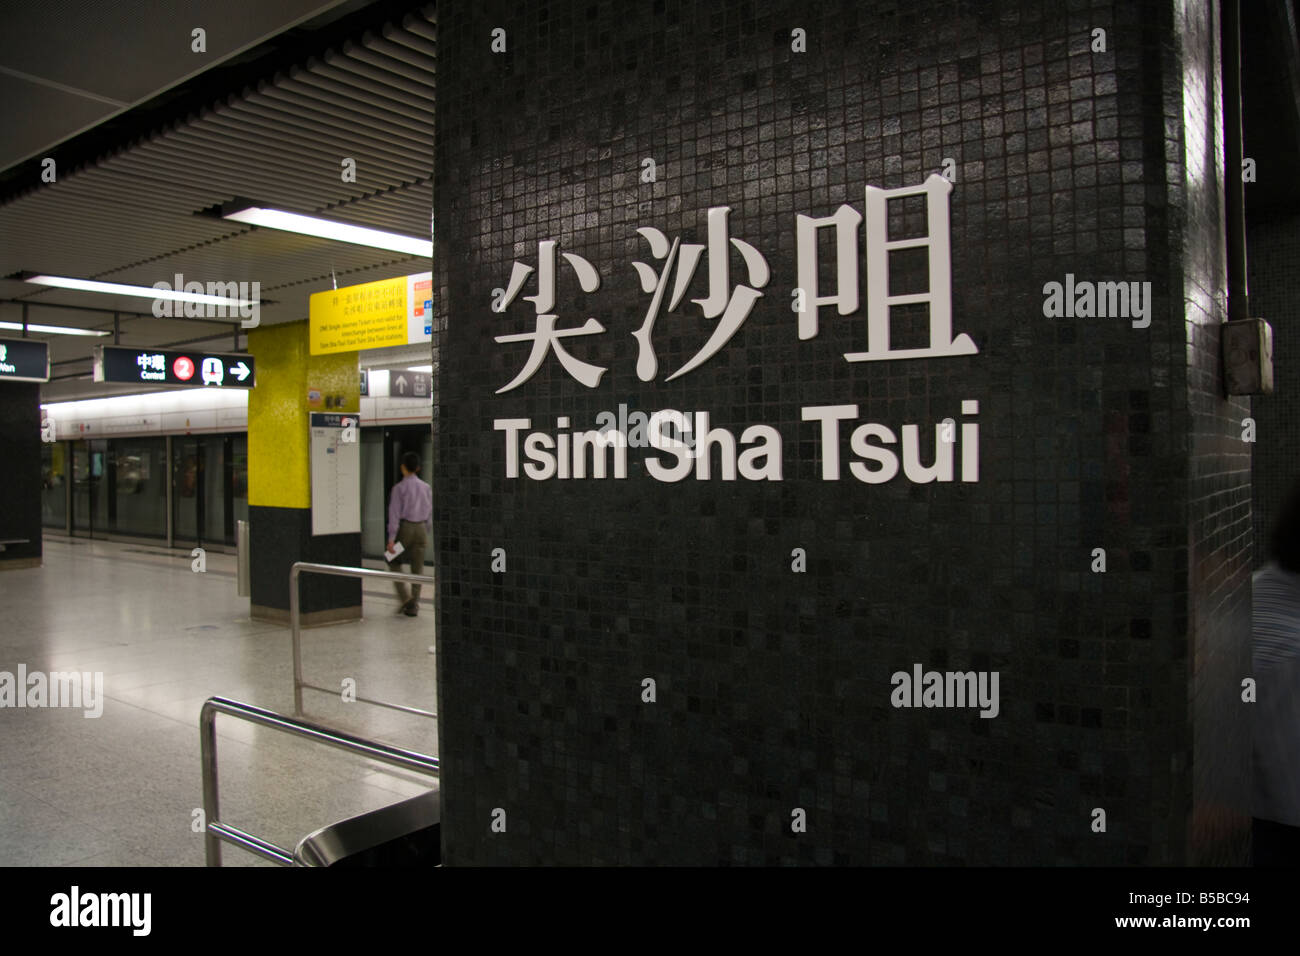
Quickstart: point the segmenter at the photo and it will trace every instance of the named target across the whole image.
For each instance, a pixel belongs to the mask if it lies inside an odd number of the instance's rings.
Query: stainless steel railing
[[[433,577],[374,569],[302,562],[295,562],[291,567],[289,584],[290,622],[292,641],[295,715],[301,717],[303,713],[302,692],[304,688],[337,695],[339,690],[305,682],[302,676],[299,577],[303,571],[336,576],[362,578],[371,577],[431,586],[435,583]],[[414,707],[356,695],[355,700],[429,718],[436,719],[437,713]]]
[[[224,714],[396,766],[432,776],[439,776],[441,762],[433,756],[397,748],[348,733],[286,716],[227,698],[211,697],[203,704],[200,716],[201,753],[206,865],[212,867],[221,867],[221,841],[226,841],[283,866],[293,866],[295,857],[292,852],[220,821],[215,721],[218,714]]]

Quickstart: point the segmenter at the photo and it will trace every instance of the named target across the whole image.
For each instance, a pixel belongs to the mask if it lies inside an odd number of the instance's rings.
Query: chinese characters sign
[[[815,337],[827,315],[849,316],[866,307],[865,349],[844,354],[848,363],[977,355],[974,340],[953,330],[949,221],[950,181],[932,174],[919,186],[885,189],[866,185],[863,212],[846,203],[828,217],[795,216],[795,248],[798,285],[793,291],[793,332],[801,342]],[[635,230],[646,245],[646,259],[631,262],[647,300],[640,326],[629,332],[637,344],[635,372],[641,381],[670,381],[691,374],[729,344],[766,292],[772,274],[763,252],[731,231],[729,206],[708,208],[706,241],[694,244],[650,226]],[[781,434],[770,425],[750,425],[738,437],[711,422],[709,413],[665,410],[646,417],[630,432],[608,412],[597,418],[598,429],[584,430],[560,415],[556,429],[578,428],[570,434],[533,431],[530,418],[494,419],[494,430],[504,433],[507,478],[626,478],[628,448],[648,447],[645,472],[660,481],[712,478],[716,459],[722,480],[782,480]],[[800,419],[817,429],[823,480],[840,480],[845,438],[853,456],[846,473],[867,484],[889,481],[901,473],[914,482],[978,481],[978,423],[948,417],[934,424],[934,452],[923,451],[919,425],[902,425],[899,433],[880,423],[855,424],[857,404],[803,407]],[[493,311],[505,314],[531,282],[537,293],[521,297],[531,305],[533,331],[502,333],[493,337],[500,344],[530,343],[519,373],[495,391],[500,395],[521,388],[550,360],[586,388],[597,388],[607,368],[595,363],[589,340],[609,332],[597,317],[563,317],[555,311],[557,272],[569,269],[585,294],[597,291],[602,281],[598,265],[548,239],[539,242],[535,265],[515,260],[506,286],[494,292]],[[701,349],[677,368],[661,369],[654,345],[656,332],[676,314],[695,310],[714,325]],[[923,304],[928,312],[929,340],[921,347],[893,348],[890,338],[890,308]],[[920,250],[926,261],[928,281],[923,291],[892,294],[889,287],[890,255],[905,250]],[[889,202],[910,199],[925,203],[925,235],[890,238]],[[834,289],[821,288],[818,256],[827,238],[834,258]],[[707,278],[706,295],[682,302],[697,273]],[[964,399],[952,411],[968,417],[978,414],[978,400]],[[737,251],[743,270],[733,275],[731,250]]]
[[[312,294],[309,301],[309,346],[311,354],[316,355],[410,344],[430,340],[432,289],[431,272],[356,285]]]
[[[846,203],[829,217],[796,216],[796,249],[799,286],[795,289],[798,339],[806,340],[817,336],[821,309],[833,306],[841,317],[859,311],[862,274],[866,274],[867,350],[844,355],[849,362],[948,357],[977,354],[977,348],[967,334],[952,335],[949,206],[950,181],[932,174],[922,186],[888,189],[865,187],[865,216]],[[691,372],[722,350],[744,323],[771,278],[764,254],[746,241],[729,235],[729,206],[708,209],[706,244],[685,243],[650,226],[637,229],[658,265],[636,260],[633,264],[649,302],[642,325],[631,334],[638,344],[637,375],[643,381],[653,381],[660,369],[652,338],[660,314],[677,311],[703,260],[707,261],[708,295],[690,302],[709,320],[717,320],[711,336],[695,356],[663,379],[668,382]],[[522,297],[533,304],[535,331],[495,336],[497,343],[531,342],[530,351],[521,371],[496,393],[509,392],[529,380],[552,354],[572,377],[590,389],[597,386],[606,369],[578,358],[560,340],[605,334],[606,326],[592,316],[581,326],[560,326],[561,317],[554,314],[558,243],[549,239],[539,243],[537,268],[515,261],[507,287],[493,306],[500,313],[509,308],[535,271],[538,294]],[[893,251],[916,248],[926,251],[930,288],[922,293],[891,295],[888,286],[888,255]],[[890,307],[916,304],[929,307],[930,333],[928,347],[896,350],[890,347]],[[926,201],[927,236],[897,239],[888,237],[888,201],[916,196]],[[818,241],[821,230],[833,232],[837,283],[833,292],[822,293],[818,279]],[[566,252],[561,255],[576,276],[584,293],[600,288],[597,267],[581,256]],[[734,246],[745,264],[744,278],[732,283],[729,252]],[[865,221],[865,251],[858,241]]]

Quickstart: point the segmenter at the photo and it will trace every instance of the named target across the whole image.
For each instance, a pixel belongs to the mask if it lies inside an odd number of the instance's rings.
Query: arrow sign
[[[103,345],[93,347],[93,381],[164,387],[203,387],[252,389],[256,381],[256,358],[246,353],[231,353],[187,351],[181,352],[163,349]]]
[[[407,387],[407,378],[403,375],[399,375],[395,382],[395,385],[399,393],[404,394]]]

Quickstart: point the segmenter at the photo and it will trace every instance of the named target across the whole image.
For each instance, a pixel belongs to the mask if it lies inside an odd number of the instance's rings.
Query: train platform
[[[54,706],[12,707],[0,740],[0,866],[167,866],[203,864],[202,797],[198,720],[202,703],[211,696],[229,697],[286,714],[294,712],[289,628],[248,619],[247,601],[235,599],[235,556],[209,552],[204,573],[193,572],[189,552],[151,545],[48,536],[45,540],[44,567],[8,572],[0,583],[8,623],[0,631],[0,681],[24,673],[28,692],[40,682],[35,676],[74,672],[102,676],[102,699],[95,699],[88,679],[86,706]],[[320,747],[251,724],[217,717],[222,820],[283,847],[328,824],[429,790],[428,778]],[[432,610],[427,593],[417,618],[393,614],[398,602],[389,590],[371,584],[365,588],[363,620],[303,630],[303,675],[315,684],[334,686],[350,678],[370,696],[428,706],[436,697]],[[304,718],[415,751],[437,754],[436,721],[307,691]],[[225,866],[273,866],[270,862],[227,847]]]

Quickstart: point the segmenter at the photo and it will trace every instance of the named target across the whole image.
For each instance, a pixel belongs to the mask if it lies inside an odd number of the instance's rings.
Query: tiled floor
[[[293,709],[291,652],[288,628],[248,619],[248,599],[237,597],[233,556],[208,553],[206,573],[193,573],[188,552],[167,553],[162,547],[46,537],[44,567],[0,573],[0,672],[103,672],[103,716],[88,719],[80,708],[0,708],[0,865],[204,865],[203,839],[195,817],[202,805],[198,721],[201,704],[210,696],[224,696],[290,715]],[[318,827],[428,789],[435,781],[226,716],[217,717],[221,820],[287,848]],[[427,587],[418,618],[399,616],[391,588],[367,582],[364,621],[309,629],[303,633],[304,676],[312,683],[333,687],[352,677],[358,694],[436,711],[432,610]],[[416,751],[437,754],[436,722],[314,691],[305,691],[305,718]],[[224,865],[274,865],[230,846],[223,847]]]

